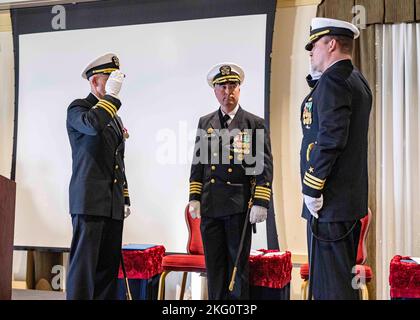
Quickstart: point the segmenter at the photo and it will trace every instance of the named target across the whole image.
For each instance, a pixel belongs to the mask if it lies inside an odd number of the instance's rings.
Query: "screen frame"
[[[190,20],[259,14],[266,14],[265,68],[264,117],[268,130],[270,126],[270,93],[271,59],[276,4],[277,0],[174,0],[106,0],[91,2],[75,3],[59,5],[65,9],[65,16],[66,28],[62,30],[53,29],[52,20],[56,13],[53,5],[39,7],[11,9],[11,15],[14,51],[15,71],[15,94],[14,117],[13,147],[11,173],[10,178],[15,182],[16,174],[17,146],[19,110],[19,35],[47,32],[57,32],[82,29],[90,29],[107,27]],[[278,243],[273,203],[271,203],[267,226],[267,241],[269,249],[278,249]]]

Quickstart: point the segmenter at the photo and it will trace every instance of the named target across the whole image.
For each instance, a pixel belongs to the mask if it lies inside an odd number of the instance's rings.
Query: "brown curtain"
[[[356,5],[361,5],[365,7],[367,16],[367,25],[375,24],[390,23],[415,22],[420,21],[420,0],[323,0],[318,6],[317,16],[322,17],[326,17],[349,21],[351,21],[353,17],[352,8]]]
[[[377,212],[376,197],[376,123],[376,101],[375,97],[376,79],[375,42],[375,25],[369,25],[361,31],[360,37],[356,43],[354,55],[355,59],[354,60],[355,64],[364,75],[369,83],[373,94],[373,103],[370,118],[368,137],[368,172],[369,190],[368,205],[372,212],[373,216],[367,242],[367,250],[368,254],[367,263],[372,269],[374,276],[376,273],[376,216]],[[370,299],[376,299],[376,279],[374,278],[368,285],[369,295]]]

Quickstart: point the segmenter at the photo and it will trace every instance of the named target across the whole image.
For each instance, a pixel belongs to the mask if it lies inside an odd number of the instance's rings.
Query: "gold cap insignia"
[[[228,65],[223,65],[225,66],[221,66],[219,70],[220,70],[220,72],[223,76],[228,75],[232,74],[231,73],[231,67]]]
[[[112,59],[113,62],[118,68],[120,64],[119,65],[119,60],[117,56],[113,56]]]

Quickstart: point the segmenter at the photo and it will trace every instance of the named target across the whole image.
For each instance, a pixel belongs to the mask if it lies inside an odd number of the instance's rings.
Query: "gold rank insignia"
[[[210,134],[212,134],[214,130],[213,131],[213,127],[212,129],[211,127],[207,129],[207,133]]]
[[[119,60],[117,56],[113,56],[112,59],[112,60],[117,67],[119,67],[120,63],[119,65]]]
[[[223,76],[228,75],[230,75],[231,71],[231,67],[228,65],[225,65],[221,66],[219,70],[220,72]]]

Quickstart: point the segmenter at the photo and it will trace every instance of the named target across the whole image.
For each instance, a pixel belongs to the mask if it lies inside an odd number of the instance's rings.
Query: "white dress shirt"
[[[227,122],[228,127],[234,118],[239,108],[239,103],[232,111],[228,113],[228,114],[230,118]],[[226,114],[223,110],[224,109],[220,108],[222,115],[223,116],[227,115]]]

